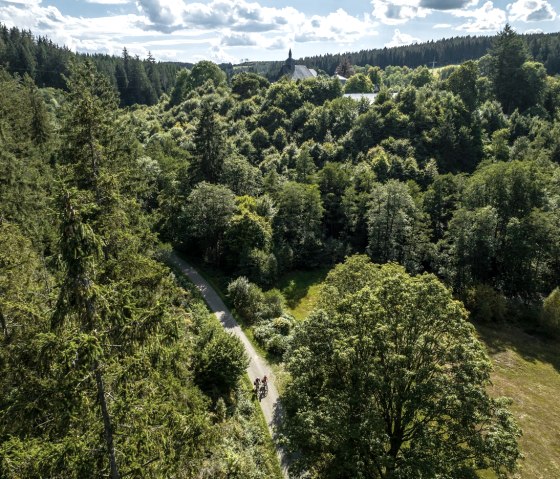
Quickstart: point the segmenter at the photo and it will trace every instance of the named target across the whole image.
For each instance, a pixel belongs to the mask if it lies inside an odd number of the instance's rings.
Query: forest
[[[327,75],[296,82],[283,79],[274,83],[255,73],[228,74],[207,60],[185,68],[134,59],[76,55],[23,32],[1,31],[0,55],[45,50],[51,60],[61,53],[56,76],[63,84],[39,79],[43,69],[0,69],[0,423],[0,477],[8,479],[105,477],[250,478],[281,477],[271,442],[245,375],[248,359],[240,342],[222,329],[190,282],[166,263],[172,249],[229,279],[221,291],[258,347],[279,362],[285,381],[280,391],[284,414],[278,438],[291,456],[290,474],[314,478],[506,478],[517,472],[521,458],[519,417],[512,413],[512,399],[490,394],[492,363],[472,324],[506,331],[513,324],[557,345],[560,325],[560,80],[534,51],[533,37],[519,36],[507,25],[478,58],[437,70],[393,64],[359,69],[351,56],[334,61],[352,75],[346,87]],[[288,275],[327,269],[312,310],[301,319],[290,313],[281,281]],[[118,79],[141,65],[148,79],[176,75],[151,98],[125,97]],[[374,101],[344,97],[359,84],[378,91]]]

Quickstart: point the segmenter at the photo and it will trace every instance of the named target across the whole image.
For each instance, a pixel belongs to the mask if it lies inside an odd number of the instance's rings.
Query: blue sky
[[[453,36],[495,34],[509,21],[519,33],[539,31],[548,32],[560,31],[560,0],[304,0],[0,0],[0,23],[32,30],[35,34],[46,35],[57,43],[66,45],[74,51],[120,54],[124,45],[133,53],[145,57],[150,50],[157,60],[196,61],[203,59],[238,62],[243,59],[258,60],[281,60],[286,58],[288,48],[293,48],[295,58],[316,54],[341,52],[406,44]]]

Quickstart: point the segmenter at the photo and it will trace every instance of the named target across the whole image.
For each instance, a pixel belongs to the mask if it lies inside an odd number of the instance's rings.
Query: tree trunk
[[[7,324],[4,316],[2,310],[0,310],[0,324],[2,328],[2,330],[5,336],[5,339],[8,339],[8,333]]]
[[[97,361],[96,360],[93,366],[97,387],[98,397],[101,408],[104,426],[104,433],[109,455],[110,471],[110,475],[111,479],[120,479],[120,475],[118,469],[115,454],[113,435],[111,420],[108,410],[102,375]]]

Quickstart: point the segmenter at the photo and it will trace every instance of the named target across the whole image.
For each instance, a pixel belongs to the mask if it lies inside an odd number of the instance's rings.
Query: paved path
[[[274,375],[270,367],[262,357],[258,354],[217,293],[203,277],[190,265],[173,252],[169,259],[175,266],[193,282],[200,292],[208,305],[228,332],[234,335],[241,341],[250,360],[247,371],[252,384],[257,377],[262,378],[265,374],[269,379],[268,395],[261,400],[260,404],[270,432],[274,438],[275,425],[281,415],[281,411],[278,392],[275,386]],[[287,467],[287,459],[281,447],[277,445],[276,450],[282,469],[284,477],[288,478]]]

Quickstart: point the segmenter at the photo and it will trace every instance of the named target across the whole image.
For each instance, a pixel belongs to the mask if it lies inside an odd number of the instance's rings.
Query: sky
[[[0,0],[0,23],[30,30],[36,35],[46,36],[57,43],[78,52],[120,54],[125,46],[133,54],[145,58],[150,51],[157,60],[192,62],[208,59],[213,61],[238,63],[245,60],[284,60],[290,47],[295,58],[326,53],[334,53],[395,46],[455,36],[496,34],[508,22],[520,33],[560,31],[560,0],[253,0]]]

